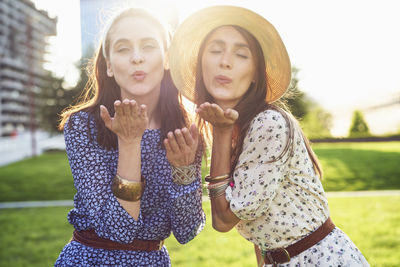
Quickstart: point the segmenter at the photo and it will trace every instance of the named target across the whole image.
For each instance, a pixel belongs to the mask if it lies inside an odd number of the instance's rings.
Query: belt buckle
[[[267,257],[269,261],[273,266],[274,267],[278,266],[278,263],[285,263],[290,261],[290,255],[288,251],[284,248],[277,248],[266,252],[266,257]],[[272,255],[273,252],[280,252],[278,251],[283,252],[284,256],[285,255],[287,259],[285,261],[281,261],[277,262]]]
[[[164,240],[161,240],[159,244],[158,250],[161,250],[164,244]]]
[[[280,248],[275,249],[279,251],[283,251],[283,252],[287,258],[287,261],[286,261],[282,263],[289,262],[291,259],[289,252],[284,248],[282,246],[281,248]]]

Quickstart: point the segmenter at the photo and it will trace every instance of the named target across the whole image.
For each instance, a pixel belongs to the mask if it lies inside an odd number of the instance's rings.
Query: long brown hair
[[[106,31],[102,44],[100,44],[95,56],[88,66],[89,79],[83,91],[76,104],[71,106],[62,112],[59,129],[63,129],[68,119],[76,113],[80,111],[84,111],[89,113],[94,117],[98,131],[97,136],[97,142],[103,147],[107,149],[117,148],[117,136],[105,126],[103,121],[100,116],[100,105],[104,105],[112,116],[115,112],[114,107],[114,102],[121,99],[121,90],[113,77],[108,77],[107,72],[106,56],[109,52],[109,42],[108,33],[117,22],[123,18],[128,17],[140,17],[145,19],[159,30],[164,42],[164,48],[166,49],[169,43],[170,35],[163,25],[148,12],[142,9],[131,8],[124,11],[114,18]],[[188,126],[188,118],[177,89],[172,81],[169,70],[165,70],[163,78],[161,82],[160,95],[158,100],[158,110],[155,111],[161,116],[161,136],[160,143],[162,146],[162,141],[166,136],[169,131]],[[89,129],[87,134],[91,135]]]
[[[248,43],[255,62],[256,70],[254,82],[252,82],[246,92],[234,108],[239,113],[239,117],[236,123],[237,135],[234,135],[236,145],[233,148],[231,158],[231,175],[234,170],[238,162],[239,157],[242,152],[243,146],[243,142],[246,136],[247,132],[254,117],[261,112],[268,109],[272,109],[276,110],[284,115],[285,119],[294,121],[295,123],[288,122],[289,128],[289,132],[293,131],[293,127],[297,126],[296,119],[290,113],[282,101],[274,104],[269,104],[265,101],[267,92],[267,88],[269,84],[265,74],[265,64],[263,52],[259,43],[253,35],[246,30],[236,25],[230,25],[234,28],[245,38]],[[214,102],[212,97],[207,91],[203,80],[203,76],[201,60],[205,47],[206,42],[210,36],[216,29],[213,29],[204,39],[200,47],[197,62],[196,76],[195,93],[195,104],[199,105],[205,102]],[[309,155],[313,163],[314,169],[322,179],[322,169],[317,157],[311,148],[310,143],[299,126],[302,135]],[[200,130],[205,131],[205,123],[199,116],[197,120]],[[292,144],[294,140],[288,140],[288,144]],[[295,135],[288,135],[293,139]],[[282,153],[287,152],[286,148]],[[278,160],[281,157],[278,157],[274,160]]]

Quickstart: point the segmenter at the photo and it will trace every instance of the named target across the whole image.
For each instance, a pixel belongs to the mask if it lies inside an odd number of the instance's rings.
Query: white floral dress
[[[246,239],[260,247],[262,251],[288,246],[303,238],[315,230],[326,221],[329,216],[328,202],[319,177],[314,170],[312,162],[308,154],[299,126],[292,120],[294,139],[288,150],[281,155],[289,139],[289,124],[281,113],[275,110],[265,110],[257,115],[251,123],[243,144],[243,149],[233,175],[234,186],[226,189],[226,197],[230,204],[230,208],[241,220],[236,227],[239,233]],[[329,235],[311,248],[292,258],[290,262],[278,266],[369,266],[368,262],[346,234],[336,227]],[[279,159],[271,163],[275,159]]]

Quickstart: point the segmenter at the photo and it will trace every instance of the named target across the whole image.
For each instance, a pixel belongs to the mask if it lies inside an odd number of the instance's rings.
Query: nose
[[[143,54],[139,52],[141,51],[135,50],[134,50],[131,56],[131,62],[134,64],[138,64],[143,63],[144,59],[143,55],[141,55]]]
[[[223,55],[222,56],[220,64],[220,68],[221,67],[225,69],[232,69],[232,65],[229,54],[227,53],[226,53]]]

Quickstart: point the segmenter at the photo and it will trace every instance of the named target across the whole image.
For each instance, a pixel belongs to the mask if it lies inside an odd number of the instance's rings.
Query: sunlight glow
[[[181,22],[192,13],[207,6],[224,4],[242,6],[257,12],[272,22],[280,34],[286,46],[293,65],[299,68],[300,89],[313,98],[324,108],[334,115],[334,135],[346,135],[350,124],[353,110],[357,109],[366,110],[371,106],[379,105],[400,93],[400,75],[398,75],[398,62],[400,62],[400,36],[397,29],[400,24],[398,13],[400,3],[395,0],[382,1],[364,0],[347,1],[343,0],[331,1],[306,0],[302,1],[285,0],[279,1],[234,0],[216,1],[209,0],[197,1],[178,0],[164,1],[160,0],[132,1],[126,0],[125,4],[150,8],[157,13],[166,15],[173,24]],[[47,10],[51,16],[58,16],[57,36],[50,38],[50,53],[46,67],[60,76],[64,76],[69,83],[73,85],[78,73],[74,64],[81,58],[80,23],[79,0],[32,0],[38,8]],[[378,134],[398,131],[400,121],[400,103],[387,109],[383,109],[373,115],[371,112],[365,115],[372,132]]]

